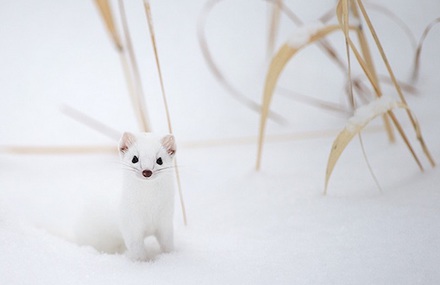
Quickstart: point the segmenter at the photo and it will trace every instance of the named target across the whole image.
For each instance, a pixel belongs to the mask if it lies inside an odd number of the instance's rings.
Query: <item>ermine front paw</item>
[[[133,244],[129,247],[128,248],[126,254],[127,257],[134,261],[144,261],[148,259],[148,257],[147,252],[143,243],[141,244]]]
[[[173,232],[168,231],[166,232],[161,232],[158,234],[156,236],[157,239],[161,248],[162,252],[167,253],[172,252],[174,249],[174,241]]]

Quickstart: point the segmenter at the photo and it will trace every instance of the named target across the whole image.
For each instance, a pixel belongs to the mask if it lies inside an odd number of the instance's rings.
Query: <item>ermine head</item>
[[[128,171],[133,171],[136,176],[142,179],[153,179],[163,171],[172,167],[172,160],[175,154],[176,150],[175,140],[173,135],[168,135],[161,137],[151,133],[145,133],[133,134],[125,131],[119,143],[119,152],[123,163]]]

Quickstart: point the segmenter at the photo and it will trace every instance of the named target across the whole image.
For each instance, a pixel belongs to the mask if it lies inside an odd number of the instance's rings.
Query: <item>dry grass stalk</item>
[[[294,55],[303,48],[323,38],[333,32],[340,29],[339,26],[332,25],[330,26],[325,26],[312,34],[306,43],[296,47],[292,46],[287,43],[282,46],[272,59],[268,72],[266,76],[263,98],[259,132],[258,146],[256,168],[258,170],[260,169],[263,144],[267,119],[269,110],[275,87],[279,77],[285,66],[292,57]]]
[[[285,5],[283,1],[275,0],[265,0],[268,2],[278,7],[280,11],[282,11],[296,26],[300,26],[304,24],[303,22],[298,15],[297,15],[290,9]]]
[[[171,121],[167,98],[165,91],[161,69],[160,64],[154,30],[153,19],[151,13],[151,8],[148,0],[144,0],[144,5],[147,21],[154,52],[157,70],[159,77],[162,95],[164,105],[166,113],[166,117],[168,126],[169,133],[172,134],[173,132]],[[180,201],[182,212],[184,225],[187,226],[187,220],[186,209],[184,201],[181,183],[180,174],[177,161],[175,157],[174,162],[174,166]]]
[[[417,95],[418,93],[418,89],[413,85],[409,83],[404,82],[400,80],[398,82],[404,92],[405,91],[408,95],[408,93],[412,95]],[[389,76],[381,74],[378,74],[378,77],[379,81],[385,84],[389,85],[393,85],[393,83],[389,77]],[[353,82],[360,82],[364,85],[363,81],[365,80],[365,76],[364,74],[360,74],[354,77],[353,78]]]
[[[381,44],[379,40],[376,32],[361,0],[357,0],[357,3],[364,18],[367,24],[375,42],[383,61],[384,62],[390,77],[401,100],[406,106],[407,104],[406,99],[404,98],[402,90],[394,74]],[[420,132],[415,132],[417,133],[417,137],[425,155],[428,159],[432,167],[435,167],[435,162],[431,155],[423,138]],[[417,130],[417,122],[415,118],[409,108],[406,111],[409,118],[412,124],[414,129]]]
[[[9,153],[27,155],[32,154],[43,155],[52,154],[56,155],[63,154],[79,154],[102,153],[117,153],[117,148],[114,146],[4,146],[0,147],[0,151]]]
[[[122,51],[123,50],[123,46],[119,35],[117,31],[110,4],[108,0],[95,0],[96,5],[97,5],[103,19],[115,45],[118,51]]]
[[[133,94],[135,95],[134,100],[139,118],[139,121],[141,125],[141,130],[145,132],[151,131],[148,121],[148,113],[146,107],[143,88],[139,70],[136,58],[133,47],[129,29],[123,0],[118,0],[121,20],[122,25],[125,38],[126,51],[127,51],[131,66],[131,73],[133,77],[134,87],[135,92]]]
[[[412,123],[417,136],[427,157],[433,166],[433,161],[422,138],[419,125],[409,109],[403,96],[401,88],[393,73],[384,53],[373,27],[363,6],[361,0],[340,0],[337,5],[336,14],[339,22],[339,26],[330,26],[318,29],[313,35],[309,35],[309,39],[306,43],[284,44],[275,55],[272,59],[266,78],[263,96],[263,107],[261,116],[258,143],[258,149],[256,166],[257,170],[260,168],[264,135],[269,107],[278,78],[287,63],[299,50],[312,43],[325,37],[332,32],[339,29],[343,31],[345,37],[348,65],[347,69],[348,81],[349,86],[348,91],[352,98],[353,106],[355,106],[355,102],[352,91],[354,86],[358,88],[366,88],[361,81],[352,81],[351,74],[350,51],[352,51],[374,91],[376,97],[381,98],[382,94],[378,76],[375,70],[371,55],[365,35],[361,28],[356,30],[360,44],[361,52],[356,47],[350,37],[350,32],[349,17],[350,11],[360,22],[360,14],[357,9],[359,8],[375,41],[375,43],[387,68],[390,79],[399,95],[401,102],[395,105],[401,108],[405,108]],[[389,117],[407,146],[420,169],[424,170],[402,127],[390,107],[379,114],[375,114],[355,131],[343,131],[337,138],[330,154],[327,173],[325,191],[327,190],[328,180],[339,157],[347,145],[355,135],[359,134],[369,121],[375,117],[381,115],[385,118]],[[391,128],[387,118],[385,122],[391,135]],[[369,167],[371,168],[365,156]]]
[[[143,130],[149,130],[150,128],[148,124],[148,118],[141,105],[137,90],[140,88],[135,87],[139,85],[139,81],[134,78],[135,71],[132,65],[129,64],[127,57],[128,57],[126,49],[123,44],[119,35],[115,22],[111,8],[111,6],[108,0],[94,0],[97,6],[101,16],[109,32],[120,57],[121,63],[123,70],[133,109],[140,127]]]
[[[425,29],[421,37],[417,46],[417,47],[414,60],[414,65],[412,79],[415,83],[418,79],[420,66],[420,58],[423,45],[426,38],[429,33],[434,26],[440,23],[440,18],[437,18],[431,22]]]
[[[131,104],[136,118],[138,123],[139,127],[141,130],[146,129],[144,119],[144,117],[141,112],[139,108],[136,90],[135,85],[135,81],[132,74],[132,69],[130,64],[129,61],[127,53],[125,51],[123,52],[119,52],[120,59],[123,70],[124,76],[127,86]]]
[[[345,46],[347,62],[347,76],[348,86],[347,93],[349,97],[349,102],[350,102],[353,109],[355,109],[356,105],[356,104],[353,92],[353,83],[351,69],[351,59],[349,46],[348,42],[348,38],[346,36],[345,41]],[[345,4],[342,7],[343,10],[344,20],[345,25],[342,27],[345,35],[349,35],[349,31],[348,12],[348,8]]]
[[[328,183],[337,161],[346,147],[353,138],[354,136],[358,135],[367,124],[372,120],[378,116],[385,114],[394,108],[408,108],[405,104],[397,102],[394,104],[387,107],[384,112],[378,113],[371,113],[370,116],[360,123],[354,125],[350,125],[344,128],[339,134],[335,140],[332,146],[330,155],[328,160],[326,173],[324,194],[326,194],[328,187]]]
[[[147,132],[151,131],[148,121],[148,116],[144,96],[140,74],[136,58],[132,44],[130,33],[123,0],[118,0],[121,20],[125,38],[126,49],[122,44],[116,30],[109,3],[107,0],[96,0],[102,16],[109,30],[111,31],[112,37],[116,43],[120,57],[128,87],[130,92],[132,104],[141,127],[141,130]],[[164,103],[166,111],[169,132],[172,133],[172,129],[168,106],[165,93],[158,55],[149,3],[144,0],[144,5],[153,46],[156,60],[156,64],[158,71]],[[69,111],[70,115],[79,121],[99,131],[109,134],[108,129],[102,124],[81,113]],[[187,223],[186,214],[181,187],[180,177],[176,160],[175,167],[176,175],[185,226]]]
[[[345,63],[338,55],[336,49],[332,46],[330,42],[324,38],[317,42],[317,46],[341,69],[344,73],[348,73],[348,68]],[[275,0],[266,0],[269,2],[280,7],[281,11],[297,26],[303,26],[304,22],[287,6],[283,2],[279,2]],[[351,81],[347,79],[347,85],[352,85],[356,91],[360,96],[364,96],[369,93],[369,89],[359,80],[356,78]],[[325,23],[335,16],[333,8],[325,13],[319,18],[319,22]],[[352,88],[347,88],[347,92],[348,100],[353,107],[353,99],[351,95],[352,91]]]
[[[211,71],[219,82],[234,98],[250,108],[256,111],[260,112],[261,106],[246,98],[246,96],[241,93],[228,81],[215,62],[209,50],[203,30],[206,24],[206,20],[209,13],[215,5],[223,0],[212,0],[206,4],[204,12],[202,11],[198,27],[199,43],[206,62]],[[332,46],[324,37],[317,44],[320,49],[335,62],[338,67],[346,73],[347,68],[346,65],[338,55],[336,50]],[[282,11],[292,22],[298,26],[302,26],[304,23],[299,17],[280,0],[265,0],[273,5],[273,11]],[[352,84],[359,94],[364,94],[368,93],[368,89],[364,87],[362,83],[355,79]],[[274,37],[277,20],[273,18],[279,17],[279,12],[273,12],[272,23],[270,29],[270,34],[269,38]],[[319,18],[321,22],[325,22],[334,17],[334,12],[330,11]],[[284,121],[281,116],[270,111],[269,118],[272,118],[276,121],[282,122]],[[319,104],[315,106],[323,106]],[[329,13],[332,12],[333,16]]]
[[[373,10],[373,9],[383,14],[399,26],[406,35],[411,43],[411,47],[415,50],[417,45],[417,41],[414,35],[408,25],[399,17],[391,10],[381,5],[375,4],[376,3],[367,2],[365,5],[368,7]]]
[[[317,42],[318,47],[331,59],[335,62],[335,64],[339,67],[345,72],[346,70],[346,65],[338,55],[337,51],[333,48],[329,41],[324,38]],[[281,1],[275,0],[266,0],[269,2],[279,7],[279,8],[287,17],[289,19],[297,26],[303,26],[304,22],[300,18],[299,16],[295,14],[292,10]],[[329,11],[325,13],[319,18],[319,22],[326,24],[325,23],[330,20],[330,13],[334,13],[333,9]]]
[[[282,4],[283,0],[276,0],[274,1],[278,4],[276,5],[272,5],[272,9],[270,19],[269,31],[268,36],[267,45],[268,43],[267,50],[267,57],[269,58],[272,54],[274,49],[280,22],[280,5]]]
[[[346,72],[347,68],[343,61],[338,55],[337,51],[333,47],[330,42],[323,38],[316,43],[317,45],[325,55],[329,57],[342,71]],[[269,2],[278,7],[295,25],[300,27],[304,25],[304,23],[297,14],[296,14],[286,5],[282,1],[274,0],[266,0]],[[332,9],[323,14],[319,19],[319,22],[325,23],[331,19],[330,13],[334,16],[334,12]],[[366,90],[363,89],[361,82],[356,82],[355,80],[354,84],[355,88],[361,93],[366,93]],[[328,106],[331,104],[313,104],[318,107]],[[316,102],[313,98],[309,98],[306,102]]]
[[[171,133],[173,133],[170,115],[167,98],[165,91],[163,80],[160,63],[158,53],[153,23],[149,1],[145,0],[144,1],[144,6],[147,19],[148,26],[150,33],[151,42],[152,42],[155,59],[158,74],[159,78],[162,96],[165,109],[166,113],[166,117],[169,131]]]
[[[299,102],[315,107],[325,110],[347,115],[352,113],[352,111],[338,104],[309,96],[303,95],[283,87],[277,87],[275,91],[277,94],[284,95],[288,98],[290,98]]]
[[[375,93],[380,97],[382,93],[377,73],[371,55],[370,49],[363,29],[357,29],[356,32],[359,42],[361,49],[362,54],[366,64],[368,68],[371,72],[372,79],[373,79],[380,93]],[[384,123],[386,132],[390,141],[395,143],[395,136],[388,117],[386,113],[382,116]],[[351,10],[354,16],[360,23],[360,16],[356,5],[352,1]]]
[[[339,0],[337,7],[337,17],[345,36],[347,44],[355,55],[364,72],[374,89],[377,97],[382,98],[382,93],[378,84],[378,80],[373,67],[372,62],[368,63],[369,59],[369,51],[366,51],[366,42],[362,43],[365,39],[363,35],[358,34],[365,59],[360,54],[356,47],[351,40],[348,29],[348,7],[350,3],[353,13],[357,13],[356,3],[357,4],[364,18],[375,41],[376,45],[387,68],[390,77],[400,98],[401,102],[389,106],[380,113],[388,115],[391,119],[419,167],[423,172],[423,167],[414,151],[401,126],[391,109],[395,107],[404,108],[412,122],[417,137],[421,144],[425,154],[433,166],[433,161],[430,156],[422,137],[419,124],[406,103],[399,85],[386,58],[385,54],[363,5],[361,0],[353,0],[349,2],[349,0]],[[360,133],[362,129],[372,119],[380,114],[372,113],[368,119],[351,129],[346,128],[339,134],[332,147],[328,162],[324,192],[326,193],[330,176],[339,157],[348,144],[355,135]]]
[[[302,132],[286,134],[269,134],[265,136],[265,143],[279,143],[295,141],[308,140],[315,139],[328,138],[335,137],[340,131],[340,129],[325,129],[323,130]],[[187,148],[196,148],[219,147],[231,146],[244,145],[250,145],[254,144],[258,140],[258,136],[246,136],[244,137],[240,137],[220,139],[205,140],[195,141],[189,141],[180,143],[181,146]],[[364,132],[369,133],[377,133],[383,131],[383,128],[379,126],[370,126],[364,129]]]
[[[374,172],[370,162],[367,155],[363,140],[362,136],[362,132],[359,132],[358,135],[359,141],[364,159],[368,168],[369,172],[373,179],[376,185],[380,192],[383,192],[382,188],[377,177]],[[382,117],[384,116],[383,114]]]
[[[79,122],[104,135],[116,141],[119,140],[120,136],[121,136],[120,132],[97,120],[80,111],[69,106],[65,106],[62,108],[62,112],[66,115]]]
[[[214,60],[209,48],[204,30],[208,16],[210,12],[215,6],[217,4],[223,0],[211,0],[206,3],[200,15],[197,26],[197,33],[200,47],[201,47],[202,54],[206,62],[208,67],[217,80],[221,85],[234,99],[248,108],[258,113],[261,111],[261,106],[249,98],[241,92],[235,87],[230,82],[223,73],[218,67]],[[282,116],[270,110],[269,119],[281,124],[286,121]]]
[[[367,77],[375,92],[377,97],[381,97],[382,93],[380,89],[377,84],[377,81],[375,81],[371,71],[359,52],[357,48],[352,41],[347,30],[344,28],[344,24],[348,26],[348,22],[343,21],[348,21],[348,14],[346,17],[343,13],[343,9],[345,5],[348,7],[348,0],[342,0],[338,3],[337,10],[337,16],[342,29],[344,30],[344,34],[348,43],[363,71]],[[397,119],[391,111],[389,111],[388,114],[396,127],[407,146],[421,170],[423,170],[419,160],[410,143],[406,136],[404,131]],[[407,102],[401,101],[405,104]],[[347,20],[344,20],[344,17],[347,19]]]

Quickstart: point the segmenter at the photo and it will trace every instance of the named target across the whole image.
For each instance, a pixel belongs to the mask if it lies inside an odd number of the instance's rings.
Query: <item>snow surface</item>
[[[282,94],[274,95],[273,109],[288,120],[283,126],[269,120],[261,172],[254,171],[259,116],[238,103],[224,91],[206,67],[196,38],[196,22],[205,1],[177,1],[165,0],[151,2],[163,72],[178,148],[177,155],[190,225],[184,227],[178,205],[175,220],[176,252],[160,255],[154,241],[148,241],[153,260],[135,264],[121,254],[106,254],[79,243],[75,232],[89,233],[112,226],[111,212],[117,203],[121,181],[120,165],[116,152],[73,155],[20,155],[0,152],[0,284],[414,284],[439,284],[440,232],[438,220],[440,213],[440,169],[430,167],[420,148],[404,111],[396,111],[426,171],[420,172],[401,139],[394,144],[388,143],[379,119],[372,122],[362,137],[371,164],[384,191],[378,191],[363,159],[359,144],[353,141],[346,149],[333,173],[327,196],[323,196],[326,161],[334,138],[345,125],[348,117],[301,104]],[[72,106],[120,131],[136,129],[119,61],[92,1],[16,1],[0,1],[0,53],[1,105],[0,147],[11,145],[86,145],[112,147],[116,142],[63,115],[60,111],[63,105]],[[221,1],[211,13],[206,26],[207,39],[216,61],[234,85],[255,101],[260,101],[267,64],[266,47],[267,2],[241,1]],[[317,48],[303,49],[281,76],[279,85],[324,100],[345,104],[343,73]],[[407,95],[408,103],[420,122],[422,131],[436,161],[440,161],[440,150],[438,81],[440,33],[435,27],[428,37],[422,55],[422,68],[417,95]],[[126,1],[134,43],[139,59],[150,117],[155,131],[166,132],[166,125],[151,45],[147,39],[147,30],[141,1]],[[413,52],[410,43],[398,26],[378,12],[370,12],[399,80],[407,80],[411,70]],[[429,0],[390,0],[384,4],[407,22],[418,39],[426,25],[440,14],[440,2]],[[330,1],[285,1],[306,23],[314,21],[335,3]],[[284,17],[280,26],[278,46],[286,42],[295,27]],[[333,34],[330,41],[343,50],[344,44],[340,35]],[[384,95],[393,91],[384,83]],[[377,64],[380,73],[385,74],[384,66]]]

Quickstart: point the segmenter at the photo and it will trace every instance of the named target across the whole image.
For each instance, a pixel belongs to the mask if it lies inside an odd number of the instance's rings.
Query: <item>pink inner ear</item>
[[[134,142],[135,140],[135,136],[132,134],[128,132],[125,132],[122,137],[119,144],[119,150],[123,153],[125,153]]]
[[[162,142],[162,144],[165,148],[170,156],[174,155],[176,151],[176,147],[175,140],[173,135],[168,135],[164,137],[161,142]]]

